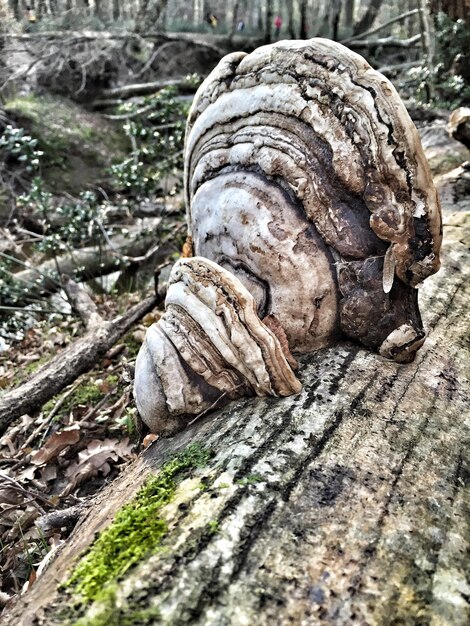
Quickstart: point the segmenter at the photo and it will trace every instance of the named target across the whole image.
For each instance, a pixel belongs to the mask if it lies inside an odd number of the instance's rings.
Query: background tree
[[[369,4],[366,11],[361,19],[354,25],[353,32],[354,35],[357,35],[369,29],[373,24],[378,15],[380,9],[383,3],[383,0],[370,0]]]

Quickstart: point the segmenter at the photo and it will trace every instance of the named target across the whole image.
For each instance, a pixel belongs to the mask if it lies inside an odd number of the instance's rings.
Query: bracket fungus
[[[150,328],[136,366],[136,401],[143,420],[153,429],[171,431],[188,422],[188,417],[212,406],[219,399],[254,394],[284,395],[298,391],[300,386],[291,369],[289,350],[302,354],[333,343],[343,334],[399,362],[411,361],[425,336],[418,307],[417,288],[421,281],[438,270],[442,233],[439,201],[416,129],[392,84],[358,55],[340,44],[322,38],[305,41],[282,41],[251,52],[227,54],[199,88],[188,116],[185,155],[185,190],[189,232],[196,258],[180,261],[173,270],[163,319]]]
[[[158,322],[149,328],[136,362],[135,396],[140,415],[151,430],[158,432],[172,432],[185,424],[185,415],[200,413],[223,400],[250,395],[266,395],[285,396],[300,392],[301,386],[291,368],[292,358],[270,328],[259,319],[254,298],[235,276],[215,263],[201,257],[179,260],[172,269],[165,304],[165,312]]]

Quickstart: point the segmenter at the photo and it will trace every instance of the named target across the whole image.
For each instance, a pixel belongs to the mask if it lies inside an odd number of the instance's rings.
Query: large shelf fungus
[[[237,294],[241,287],[253,296],[258,323],[265,318],[279,337],[279,345],[287,345],[294,352],[305,353],[336,341],[342,333],[399,362],[411,361],[425,337],[418,308],[416,286],[439,268],[441,225],[439,201],[416,129],[392,84],[361,57],[341,45],[323,38],[306,41],[284,41],[257,49],[252,54],[236,53],[226,56],[198,89],[188,118],[185,157],[185,189],[189,231],[195,255],[211,260],[210,271],[220,278],[231,274]],[[175,305],[170,297],[163,322],[151,330],[142,352],[152,356],[138,358],[136,390],[139,411],[148,400],[139,378],[139,369],[161,368],[159,391],[174,374],[162,373],[168,362],[189,380],[187,390],[169,392],[186,399],[176,407],[165,391],[158,411],[162,422],[180,413],[195,413],[211,405],[222,392],[226,398],[253,393],[282,393],[276,388],[258,387],[230,361],[230,374],[224,374],[225,386],[217,386],[203,375],[206,391],[194,391],[193,374],[201,372],[193,365],[212,350],[214,360],[222,359],[221,346],[215,345],[204,313],[196,320],[190,313],[194,294]],[[195,267],[182,261],[175,272],[196,281]],[[198,341],[199,332],[210,338],[206,344]],[[182,321],[181,315],[190,317],[197,326]],[[180,330],[169,335],[170,324],[176,324]],[[191,359],[185,358],[192,343]]]

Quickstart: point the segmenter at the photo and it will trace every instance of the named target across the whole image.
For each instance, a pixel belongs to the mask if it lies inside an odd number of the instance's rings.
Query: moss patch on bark
[[[131,502],[125,505],[117,514],[111,525],[100,534],[87,553],[78,564],[66,585],[81,601],[105,600],[106,586],[121,577],[127,570],[158,549],[167,533],[167,525],[161,514],[163,507],[171,501],[179,483],[192,469],[204,466],[210,457],[210,452],[196,443],[187,447],[185,451],[168,462],[162,467],[157,475],[150,476]]]

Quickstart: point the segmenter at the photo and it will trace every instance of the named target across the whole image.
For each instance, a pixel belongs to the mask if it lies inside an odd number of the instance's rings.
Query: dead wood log
[[[368,36],[376,33],[384,29],[393,24],[404,20],[419,13],[423,9],[414,9],[403,13],[383,23],[378,26],[361,33],[352,37],[340,41],[345,45]]]
[[[124,476],[104,490],[51,567],[5,619],[5,626],[51,626],[74,623],[78,615],[69,613],[73,600],[59,584],[68,579],[73,565],[99,532],[109,525],[116,512],[169,457],[195,441],[214,452],[206,466],[185,479],[161,514],[167,526],[162,546],[121,577],[105,600],[82,604],[85,625],[107,610],[108,623],[118,624],[144,610],[156,609],[166,625],[288,625],[373,625],[430,623],[463,626],[469,622],[468,585],[469,462],[468,383],[470,372],[468,333],[468,308],[470,300],[469,228],[455,214],[444,228],[443,269],[425,282],[420,294],[427,339],[413,364],[398,365],[349,342],[302,358],[299,374],[304,385],[301,394],[282,399],[242,399],[211,415],[207,415],[172,439],[158,441],[133,464]]]
[[[168,79],[145,83],[132,84],[119,87],[102,90],[100,97],[105,99],[114,98],[124,99],[132,97],[152,94],[166,87],[172,86],[188,90],[195,91],[197,87],[187,82],[186,78],[179,78],[177,79]]]
[[[361,40],[354,40],[344,45],[354,50],[359,49],[374,49],[379,47],[384,48],[412,48],[418,46],[421,40],[421,35],[419,34],[407,39],[400,39],[393,37],[386,37],[381,39]]]
[[[75,250],[71,253],[59,256],[44,262],[37,267],[23,270],[14,274],[14,278],[19,284],[28,285],[27,300],[23,301],[15,296],[15,301],[11,302],[6,298],[2,298],[2,303],[6,305],[23,305],[30,301],[32,297],[38,297],[55,293],[61,289],[63,285],[58,276],[71,277],[79,281],[86,280],[100,276],[104,276],[125,266],[125,262],[144,255],[155,243],[155,234],[141,237],[127,239],[123,237],[116,238],[112,240],[113,247],[100,248],[93,246]],[[157,263],[161,262],[176,249],[176,245],[169,242],[161,243],[156,259]]]
[[[88,330],[84,336],[71,344],[49,362],[37,371],[27,382],[5,394],[0,399],[0,434],[4,433],[12,421],[26,413],[32,413],[38,410],[46,402],[75,380],[78,376],[92,368],[97,362],[131,327],[157,304],[160,296],[152,296],[131,308],[126,314],[109,321],[97,322],[96,312],[92,317],[96,325]]]

